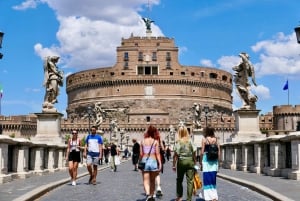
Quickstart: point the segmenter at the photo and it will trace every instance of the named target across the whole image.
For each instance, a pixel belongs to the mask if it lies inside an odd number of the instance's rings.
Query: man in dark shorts
[[[136,139],[132,139],[133,144],[132,153],[132,163],[134,166],[134,171],[138,171],[137,167],[140,153],[140,146]]]

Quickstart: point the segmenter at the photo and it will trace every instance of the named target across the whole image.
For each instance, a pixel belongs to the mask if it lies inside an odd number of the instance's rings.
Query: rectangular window
[[[171,56],[170,52],[167,52],[166,55],[166,61],[171,61]]]
[[[128,61],[129,60],[129,56],[128,52],[124,52],[124,61]]]
[[[158,67],[157,65],[153,65],[153,66],[148,65],[146,66],[138,66],[137,69],[137,74],[140,75],[158,75],[159,71]]]
[[[167,61],[166,67],[167,69],[171,69],[171,65],[170,61]]]
[[[138,57],[138,61],[143,61],[143,52],[139,52]]]
[[[144,67],[143,66],[139,66],[138,69],[138,75],[144,75]]]
[[[157,56],[156,52],[153,52],[152,55],[152,61],[157,61]]]
[[[145,66],[145,75],[151,75],[151,66]]]
[[[156,66],[152,66],[152,75],[158,75],[158,67]]]

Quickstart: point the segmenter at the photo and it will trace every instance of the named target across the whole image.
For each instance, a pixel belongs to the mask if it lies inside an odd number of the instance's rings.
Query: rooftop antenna
[[[148,11],[148,16],[146,17],[150,18],[150,0],[148,0],[148,5],[147,3]]]
[[[148,0],[148,5],[147,3],[148,11],[148,17],[146,18],[142,18],[145,24],[146,28],[146,33],[147,37],[151,37],[152,32],[151,29],[151,23],[155,22],[149,18],[150,12],[150,0]]]

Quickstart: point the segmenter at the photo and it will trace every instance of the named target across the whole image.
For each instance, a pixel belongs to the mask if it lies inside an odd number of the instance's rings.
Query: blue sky
[[[300,44],[297,44],[294,28],[300,24],[299,0],[293,0],[150,0],[150,9],[146,0],[34,0],[1,0],[0,5],[0,31],[5,32],[1,51],[5,55],[0,62],[0,83],[3,88],[3,95],[1,103],[1,114],[6,116],[13,115],[23,115],[37,112],[41,112],[44,94],[43,79],[43,57],[57,55],[61,57],[58,67],[63,70],[65,75],[91,68],[112,66],[116,59],[116,47],[120,45],[121,37],[128,38],[131,33],[138,36],[145,36],[145,27],[141,17],[148,17],[155,21],[152,25],[153,35],[173,37],[180,50],[179,60],[182,65],[208,66],[223,69],[233,73],[232,67],[240,62],[239,52],[247,52],[255,68],[257,87],[252,88],[253,93],[258,96],[257,108],[261,110],[262,114],[272,111],[274,105],[288,105],[288,92],[283,90],[284,83],[289,79],[289,103],[293,105],[300,104]],[[58,99],[59,103],[55,105],[58,111],[65,114],[67,103],[67,97],[64,85]],[[235,91],[232,94],[234,98],[233,109],[239,108],[242,104]]]

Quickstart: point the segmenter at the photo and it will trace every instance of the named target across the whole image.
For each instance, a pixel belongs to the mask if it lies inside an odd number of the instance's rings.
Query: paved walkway
[[[273,177],[238,171],[233,171],[226,169],[221,169],[219,173],[219,177],[233,182],[246,187],[239,187],[242,188],[248,188],[265,195],[273,200],[282,200],[286,201],[293,200],[300,200],[300,181],[286,179],[278,177]],[[41,176],[35,176],[25,179],[14,180],[14,181],[0,185],[0,201],[21,201],[34,200],[45,193],[59,186],[64,185],[61,187],[65,188],[72,189],[72,186],[63,184],[71,183],[66,170],[48,174]],[[132,171],[131,161],[125,161],[120,167],[120,172],[114,173],[110,171],[108,166],[104,165],[98,169],[104,173],[99,173],[99,181],[105,177],[108,178],[114,175],[119,175],[119,177],[125,177],[125,181],[127,175],[136,174],[136,179],[138,179],[139,185],[143,185],[140,181],[141,177],[139,173]],[[167,172],[162,176],[163,184],[171,188],[169,197],[174,197],[175,183],[165,184],[168,182],[174,180],[175,175]],[[84,184],[86,183],[88,173],[85,166],[79,169],[79,183]],[[227,188],[226,194],[239,194],[239,192],[233,192],[232,188],[228,189],[224,183],[220,180],[218,180],[218,188]],[[132,196],[140,195],[143,199],[143,194],[141,196],[142,186],[135,191],[140,192]],[[101,182],[95,186],[100,187],[105,183]],[[89,185],[82,186],[78,185],[76,190]],[[60,189],[62,190],[61,194],[65,194],[66,189]],[[120,183],[117,185],[122,185],[126,189],[126,185]],[[170,162],[166,166],[166,168],[170,168]],[[106,188],[104,191],[109,191],[112,189]],[[246,198],[245,198],[242,200],[251,200]],[[55,193],[59,194],[59,190]],[[222,195],[219,195],[221,200]]]

